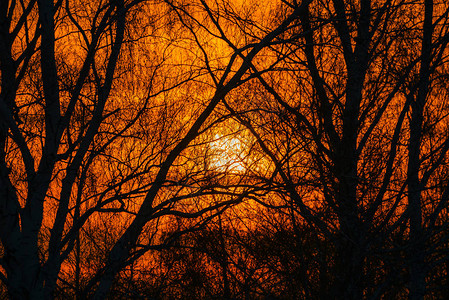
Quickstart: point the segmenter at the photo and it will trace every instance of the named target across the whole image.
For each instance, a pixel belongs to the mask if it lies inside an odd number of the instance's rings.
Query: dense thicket
[[[389,0],[262,1],[80,0],[31,0],[0,2],[0,238],[1,244],[0,277],[2,294],[12,299],[90,298],[301,299],[443,299],[449,296],[448,162],[449,138],[448,74],[449,6],[444,0],[401,1]]]

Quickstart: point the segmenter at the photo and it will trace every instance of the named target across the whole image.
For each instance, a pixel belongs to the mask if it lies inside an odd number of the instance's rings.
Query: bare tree
[[[412,299],[445,295],[438,287],[447,282],[448,257],[448,110],[447,102],[449,6],[443,1],[284,1],[263,5],[225,1],[161,1],[127,0],[66,1],[31,0],[25,1],[3,1],[0,5],[0,239],[1,243],[0,278],[12,299],[67,297],[104,299],[111,289],[125,293],[140,293],[147,263],[164,263],[181,268],[175,272],[152,271],[153,295],[163,290],[181,294],[183,285],[193,297],[248,297],[276,295],[286,297],[356,299],[406,296]],[[255,220],[245,221],[230,218],[229,207],[248,201],[260,215]],[[164,288],[165,281],[180,278],[202,267],[197,281]],[[163,251],[153,262],[154,251]],[[118,283],[126,283],[126,288],[116,288]]]
[[[226,40],[230,35],[222,26],[222,17],[228,15],[227,24],[234,22],[234,27],[246,20],[226,2],[218,2],[211,6],[203,1],[193,3],[124,0],[110,1],[3,1],[0,10],[0,56],[1,78],[0,109],[1,171],[0,239],[4,250],[1,279],[6,284],[10,298],[17,299],[53,298],[59,282],[64,280],[61,272],[75,248],[77,265],[75,290],[79,296],[95,294],[94,298],[105,298],[117,274],[150,250],[167,247],[179,236],[200,227],[223,210],[247,197],[257,189],[218,184],[206,176],[207,169],[193,164],[193,158],[207,141],[201,138],[225,117],[214,113],[218,105],[233,89],[257,77],[262,71],[253,72],[250,62],[287,30],[296,17],[309,5],[308,1],[289,9],[278,25],[261,27],[253,23],[254,34],[236,47],[227,45],[225,56],[217,57],[207,45],[214,39]],[[104,245],[104,265],[92,271],[82,294],[79,289],[81,239],[96,222],[102,231],[117,230]],[[160,229],[174,218],[188,218],[196,221],[163,238]],[[213,203],[207,202],[208,194],[223,194],[225,200]],[[202,96],[194,98],[195,89]],[[196,50],[187,53],[186,46]],[[113,229],[105,226],[116,223]]]
[[[408,3],[337,0],[311,3],[298,17],[279,45],[271,48],[276,64],[270,71],[259,76],[259,89],[253,84],[253,102],[244,107],[228,102],[228,109],[257,139],[260,150],[271,160],[273,173],[267,178],[268,182],[283,182],[286,201],[278,204],[281,210],[286,203],[298,215],[319,231],[323,240],[334,248],[329,264],[330,271],[328,281],[330,285],[328,297],[347,299],[378,298],[394,285],[408,286],[409,299],[422,299],[426,293],[426,277],[434,264],[439,264],[433,256],[440,251],[429,242],[436,236],[441,237],[441,230],[435,231],[435,221],[445,224],[443,210],[447,207],[446,184],[435,186],[442,181],[436,173],[446,169],[447,141],[439,132],[447,127],[446,87],[441,85],[440,78],[447,77],[447,19],[448,7],[442,2]],[[385,270],[375,270],[375,264],[386,265]],[[298,4],[293,0],[285,5],[295,8]],[[251,69],[256,71],[260,64],[252,63]]]

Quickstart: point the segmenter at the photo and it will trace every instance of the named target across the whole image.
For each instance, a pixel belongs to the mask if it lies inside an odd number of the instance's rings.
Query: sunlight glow
[[[220,172],[242,173],[246,170],[245,163],[244,146],[242,142],[239,138],[231,136],[221,136],[218,134],[216,134],[213,141],[210,143],[211,157],[209,166],[213,170]]]

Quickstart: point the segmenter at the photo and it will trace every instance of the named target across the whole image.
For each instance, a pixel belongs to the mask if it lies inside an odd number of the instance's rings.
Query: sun
[[[232,173],[241,173],[246,170],[245,161],[245,149],[244,144],[241,139],[235,136],[226,135],[222,135],[216,134],[213,140],[210,144],[210,159],[209,168],[214,171]]]

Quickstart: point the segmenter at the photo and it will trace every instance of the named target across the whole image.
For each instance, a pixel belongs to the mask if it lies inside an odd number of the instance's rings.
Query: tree
[[[228,110],[256,136],[260,149],[272,163],[272,173],[268,174],[267,182],[282,183],[285,202],[280,199],[278,204],[282,210],[287,205],[293,212],[291,223],[300,215],[324,240],[315,247],[332,245],[332,258],[328,259],[330,272],[325,275],[330,283],[329,298],[346,299],[378,298],[394,285],[408,286],[409,299],[423,299],[428,290],[426,278],[434,267],[440,263],[434,256],[441,251],[430,242],[445,235],[440,229],[436,230],[436,222],[446,228],[447,186],[437,173],[446,171],[447,137],[440,134],[447,127],[446,88],[440,80],[447,76],[447,15],[449,11],[446,3],[430,1],[408,3],[388,1],[336,1],[312,2],[300,15],[279,44],[269,49],[277,66],[258,76],[259,89],[252,82],[252,100],[244,107],[228,101]],[[285,1],[286,7],[296,8],[298,3]],[[252,62],[251,70],[256,71],[260,65]],[[384,270],[375,270],[378,265],[386,266]]]
[[[107,232],[106,225],[116,224],[116,234],[104,246],[105,263],[89,273],[89,282],[84,287],[84,295],[105,298],[116,275],[150,250],[167,247],[182,234],[195,230],[228,207],[241,201],[256,191],[255,187],[230,187],[211,182],[207,169],[194,164],[195,154],[200,153],[205,141],[201,138],[225,117],[213,113],[218,105],[234,89],[259,75],[262,71],[252,72],[250,62],[287,30],[296,17],[309,5],[308,1],[289,10],[278,26],[262,27],[254,24],[242,31],[255,29],[251,39],[245,38],[238,47],[228,47],[223,57],[213,56],[207,43],[218,37],[227,40],[230,34],[221,27],[223,7],[228,26],[244,22],[226,1],[212,6],[203,1],[187,2],[122,0],[112,1],[62,1],[30,0],[26,1],[3,1],[0,10],[0,66],[1,70],[0,117],[1,162],[0,171],[0,238],[3,249],[1,281],[7,286],[9,296],[14,299],[37,299],[54,297],[64,266],[75,249],[77,255],[77,281],[75,290],[79,288],[81,242],[89,231],[88,225]],[[195,220],[166,237],[159,233],[174,218]],[[208,194],[225,194],[224,201],[216,203],[207,203]],[[195,91],[205,91],[199,98],[193,97]],[[188,54],[183,47],[195,49]]]
[[[200,297],[270,297],[360,299],[445,297],[448,293],[438,288],[447,284],[448,264],[448,112],[447,99],[449,6],[443,1],[342,0],[258,2],[160,0],[66,1],[31,0],[25,1],[3,1],[0,5],[0,239],[1,243],[0,278],[12,299],[67,297],[104,299],[111,290],[125,297],[144,293]],[[179,282],[194,272],[196,281]]]

